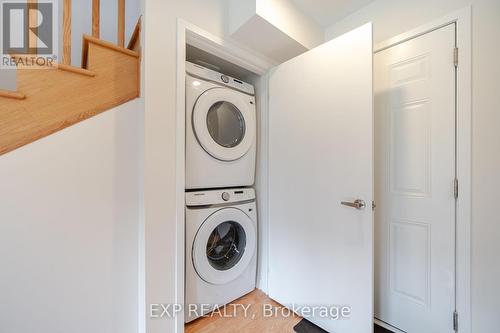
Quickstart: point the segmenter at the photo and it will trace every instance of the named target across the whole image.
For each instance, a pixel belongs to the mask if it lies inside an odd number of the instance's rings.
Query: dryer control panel
[[[237,188],[235,189],[223,189],[200,191],[186,192],[185,196],[186,202],[186,206],[204,206],[220,204],[243,202],[244,201],[250,201],[255,199],[255,192],[253,188]]]
[[[254,86],[250,84],[229,76],[212,70],[190,62],[186,62],[186,72],[190,74],[209,81],[215,82],[222,85],[238,90],[251,95],[255,94]]]

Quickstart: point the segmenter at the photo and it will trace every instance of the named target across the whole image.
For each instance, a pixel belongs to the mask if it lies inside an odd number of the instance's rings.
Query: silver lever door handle
[[[363,210],[366,206],[366,204],[364,200],[358,199],[353,202],[350,202],[342,201],[341,204],[347,206],[355,208],[359,210]]]

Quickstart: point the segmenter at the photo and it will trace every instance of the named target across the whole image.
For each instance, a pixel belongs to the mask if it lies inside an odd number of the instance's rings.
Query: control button
[[[224,201],[228,201],[230,198],[230,194],[227,192],[223,192],[222,194],[222,198]]]
[[[229,82],[229,78],[225,75],[221,75],[221,79],[224,83],[228,83]]]

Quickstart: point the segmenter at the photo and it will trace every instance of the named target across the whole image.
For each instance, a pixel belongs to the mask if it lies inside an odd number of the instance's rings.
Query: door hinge
[[[372,211],[374,211],[376,207],[376,205],[375,201],[372,201]]]
[[[456,311],[454,311],[453,316],[453,328],[455,332],[458,332],[458,312]]]
[[[454,49],[453,56],[454,66],[457,67],[458,67],[458,47],[455,47]]]
[[[454,198],[457,199],[458,199],[459,193],[459,183],[457,178],[455,178],[454,181]]]

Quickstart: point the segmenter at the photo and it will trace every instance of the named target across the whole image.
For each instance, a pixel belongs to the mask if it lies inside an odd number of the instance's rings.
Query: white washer
[[[249,84],[192,63],[187,62],[186,91],[186,189],[222,188],[226,187],[249,186],[253,185],[255,174],[256,139],[256,113],[254,91],[254,87]]]
[[[256,285],[257,216],[254,190],[249,188],[212,190],[186,193],[186,268],[185,321],[189,322],[254,290]]]

